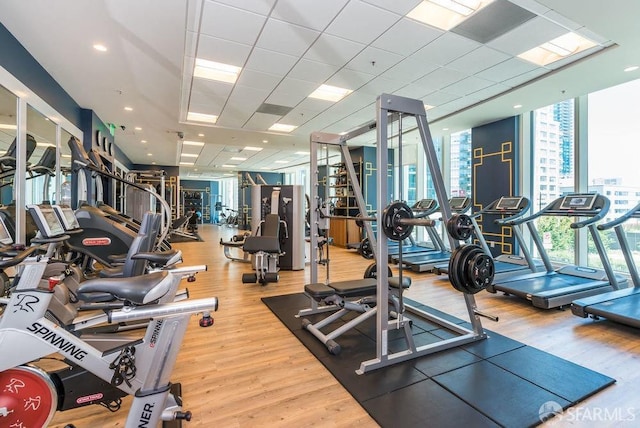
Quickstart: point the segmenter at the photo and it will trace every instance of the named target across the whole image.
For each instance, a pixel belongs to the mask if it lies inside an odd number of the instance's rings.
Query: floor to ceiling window
[[[640,80],[635,80],[624,84],[589,94],[588,99],[588,179],[589,189],[605,195],[610,201],[610,209],[604,221],[609,221],[626,213],[640,201],[640,176],[638,169],[640,158],[640,107],[637,102],[640,96]],[[601,233],[608,256],[615,270],[625,272],[627,268],[614,231],[611,229]],[[622,224],[635,257],[636,262],[640,261],[640,222],[636,219],[632,219]],[[589,239],[588,254],[588,265],[599,267],[601,263],[593,244]]]

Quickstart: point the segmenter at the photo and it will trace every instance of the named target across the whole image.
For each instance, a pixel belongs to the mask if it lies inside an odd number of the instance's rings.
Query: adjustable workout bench
[[[242,275],[242,283],[253,283],[258,282],[264,286],[269,282],[277,282],[279,278],[277,263],[278,259],[282,254],[280,247],[280,224],[285,222],[282,222],[277,214],[267,214],[264,221],[260,224],[259,229],[260,235],[246,237],[244,241],[243,248],[245,252],[254,256],[254,261],[255,273],[246,273]]]
[[[305,285],[305,294],[316,301],[339,310],[314,324],[306,318],[302,320],[302,327],[309,331],[325,345],[331,354],[338,355],[341,350],[340,345],[333,340],[376,314],[376,301],[377,279],[372,278],[334,282],[329,284],[315,283]],[[388,281],[390,293],[389,301],[392,307],[391,316],[396,317],[398,313],[403,312],[398,297],[401,292],[399,278],[389,276]],[[361,312],[361,314],[327,334],[322,333],[321,329],[338,320],[351,311]],[[405,276],[402,280],[402,289],[408,289],[411,284],[411,278]]]

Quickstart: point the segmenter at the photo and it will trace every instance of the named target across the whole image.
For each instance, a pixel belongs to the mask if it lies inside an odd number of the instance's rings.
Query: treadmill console
[[[41,207],[37,205],[27,205],[27,208],[37,226],[44,238],[51,238],[63,235],[65,231],[52,207]]]
[[[521,197],[501,197],[495,206],[495,210],[510,211],[516,211],[520,208],[523,198]]]
[[[592,209],[596,199],[597,195],[593,194],[575,194],[571,195],[568,195],[564,197],[560,205],[560,210],[574,211],[577,210],[587,211]]]
[[[413,210],[424,211],[430,210],[434,209],[434,208],[437,203],[434,199],[420,199],[412,208]]]
[[[65,231],[70,231],[75,230],[81,228],[73,210],[69,207],[56,205],[52,205],[55,213],[58,219],[64,228]]]
[[[468,198],[466,197],[452,197],[449,201],[450,206],[452,211],[457,212],[461,212],[466,210],[468,202]]]
[[[9,245],[13,244],[13,239],[12,239],[5,223],[3,219],[0,215],[0,243],[5,245]]]

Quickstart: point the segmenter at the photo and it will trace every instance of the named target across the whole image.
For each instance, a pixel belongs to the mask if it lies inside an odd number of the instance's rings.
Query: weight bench
[[[340,353],[342,347],[333,340],[376,314],[377,279],[372,278],[334,282],[329,284],[319,283],[306,284],[304,288],[305,292],[311,299],[329,306],[341,309],[315,323],[305,318],[301,320],[303,328],[309,331],[325,345],[331,354],[336,355]],[[390,292],[389,296],[390,304],[394,309],[391,313],[394,317],[403,312],[398,297],[402,290],[410,287],[412,280],[408,277],[403,277],[401,290],[399,278],[389,276],[388,281]],[[351,311],[360,312],[360,314],[327,334],[323,333],[321,329],[340,319]]]
[[[260,235],[246,237],[242,247],[245,252],[254,256],[254,263],[255,273],[246,273],[242,275],[242,283],[253,283],[258,282],[264,286],[269,282],[277,282],[279,279],[277,263],[279,257],[283,254],[280,247],[280,228],[281,220],[277,214],[267,214],[264,221],[260,224],[259,229]]]

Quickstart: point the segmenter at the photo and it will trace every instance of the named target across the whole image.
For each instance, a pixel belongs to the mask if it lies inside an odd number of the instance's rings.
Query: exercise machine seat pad
[[[77,292],[79,300],[86,302],[103,302],[115,299],[126,301],[139,305],[143,305],[154,301],[166,294],[171,285],[171,281],[168,277],[169,273],[165,271],[161,271],[153,273],[130,278],[98,278],[85,281],[78,287]]]
[[[278,237],[268,236],[255,236],[246,238],[243,246],[243,250],[251,254],[261,251],[268,253],[280,253],[280,243]]]

